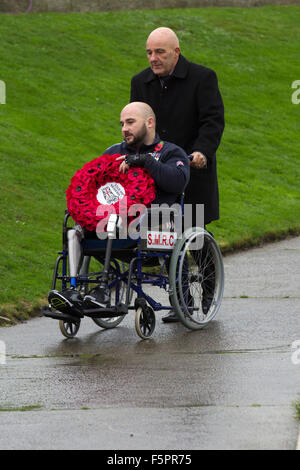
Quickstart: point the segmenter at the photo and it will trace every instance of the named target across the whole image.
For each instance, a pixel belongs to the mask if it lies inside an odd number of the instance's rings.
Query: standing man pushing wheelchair
[[[171,205],[176,202],[184,190],[189,180],[189,165],[187,157],[184,151],[176,145],[168,142],[162,141],[156,132],[156,120],[154,112],[148,104],[140,102],[134,102],[129,104],[121,111],[120,122],[122,128],[123,142],[112,146],[106,150],[103,154],[121,154],[119,171],[125,172],[129,167],[143,167],[148,170],[156,185],[156,197],[153,203],[160,204],[164,203]],[[61,291],[53,290],[48,295],[49,304],[55,309],[63,313],[71,313],[80,317],[83,309],[88,308],[106,307],[109,301],[109,292],[103,286],[99,285],[83,298],[75,287]],[[79,226],[75,226],[73,230],[68,230],[69,252],[69,269],[71,278],[75,278],[78,273],[81,256],[81,241],[85,234],[83,229]],[[95,233],[89,232],[88,238],[97,237]]]
[[[209,68],[189,62],[181,53],[177,35],[170,28],[160,27],[151,32],[146,43],[146,52],[150,67],[131,78],[131,101],[142,101],[149,104],[156,114],[158,131],[161,137],[182,147],[187,153],[192,155],[190,181],[185,191],[185,203],[192,205],[193,215],[192,226],[197,226],[197,205],[204,204],[204,225],[219,218],[219,200],[216,161],[216,151],[220,143],[224,127],[224,107],[218,84],[216,73]],[[173,312],[162,318],[166,322],[173,322],[178,321],[177,317]],[[202,252],[205,257],[205,244]],[[207,298],[208,304],[211,299]]]

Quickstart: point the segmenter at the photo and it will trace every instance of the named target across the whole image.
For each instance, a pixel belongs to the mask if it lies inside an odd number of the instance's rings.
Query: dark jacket
[[[208,164],[206,169],[197,169],[191,168],[191,178],[185,193],[185,203],[205,204],[205,224],[219,218],[219,201],[216,162],[216,151],[219,146],[224,127],[224,109],[221,95],[219,91],[217,77],[213,70],[190,62],[180,55],[178,62],[172,74],[162,87],[159,77],[148,68],[132,78],[131,85],[131,102],[140,101],[148,103],[155,112],[157,120],[157,129],[161,137],[180,146],[189,154],[195,151],[201,151],[207,158]]]
[[[147,145],[143,144],[139,149],[139,153],[149,153],[144,166],[150,173],[156,185],[156,197],[153,203],[161,204],[166,203],[170,205],[179,200],[180,196],[183,192],[189,180],[190,173],[189,162],[185,153],[180,147],[172,143],[161,141],[159,136],[157,135],[152,145]],[[112,146],[103,153],[113,155],[119,152],[121,155],[138,153],[137,151],[129,146],[124,142]],[[155,147],[161,143],[163,144],[161,150],[156,150]]]

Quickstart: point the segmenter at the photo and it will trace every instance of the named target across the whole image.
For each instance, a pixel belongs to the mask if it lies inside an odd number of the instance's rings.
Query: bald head
[[[122,111],[121,114],[125,112],[126,113],[133,113],[138,114],[145,120],[146,120],[150,117],[154,119],[155,122],[155,115],[151,107],[147,104],[143,102],[132,102],[125,106]]]
[[[152,70],[157,76],[163,77],[169,75],[173,70],[177,64],[180,53],[179,41],[177,36],[171,28],[161,27],[151,32],[146,43],[146,50],[149,63]]]
[[[157,28],[152,31],[149,35],[147,41],[159,41],[169,45],[172,47],[179,47],[179,40],[177,36],[172,29],[163,27],[159,28]]]
[[[148,104],[141,102],[132,102],[124,107],[121,112],[120,119],[122,130],[122,134],[127,144],[133,147],[139,148],[142,143],[149,145],[154,141],[155,135],[155,115],[152,109]]]
[[[148,43],[149,39],[151,41],[153,40],[162,42],[169,45],[174,48],[179,47],[179,41],[177,36],[173,30],[169,28],[165,27],[159,27],[151,32],[147,40]]]

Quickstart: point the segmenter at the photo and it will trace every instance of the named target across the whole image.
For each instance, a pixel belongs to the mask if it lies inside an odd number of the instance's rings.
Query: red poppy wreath
[[[113,155],[103,155],[87,163],[79,170],[74,175],[66,192],[67,204],[68,211],[76,223],[90,231],[95,231],[99,221],[108,217],[110,213],[116,213],[122,215],[123,221],[126,217],[129,224],[131,218],[126,216],[130,207],[135,204],[142,204],[148,207],[155,198],[155,184],[147,169],[136,167],[130,169],[125,173],[119,171],[120,161],[116,161],[120,154]]]

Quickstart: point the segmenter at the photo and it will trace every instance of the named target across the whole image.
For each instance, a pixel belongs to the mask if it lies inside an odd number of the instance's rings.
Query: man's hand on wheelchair
[[[120,172],[124,172],[128,170],[129,168],[134,167],[144,167],[145,162],[147,157],[148,157],[148,154],[132,154],[128,155],[125,155],[117,158],[117,160],[122,160],[122,162],[120,165],[119,170]]]
[[[191,154],[192,159],[191,157],[190,160],[190,166],[198,169],[207,168],[207,157],[200,152],[196,151]]]

